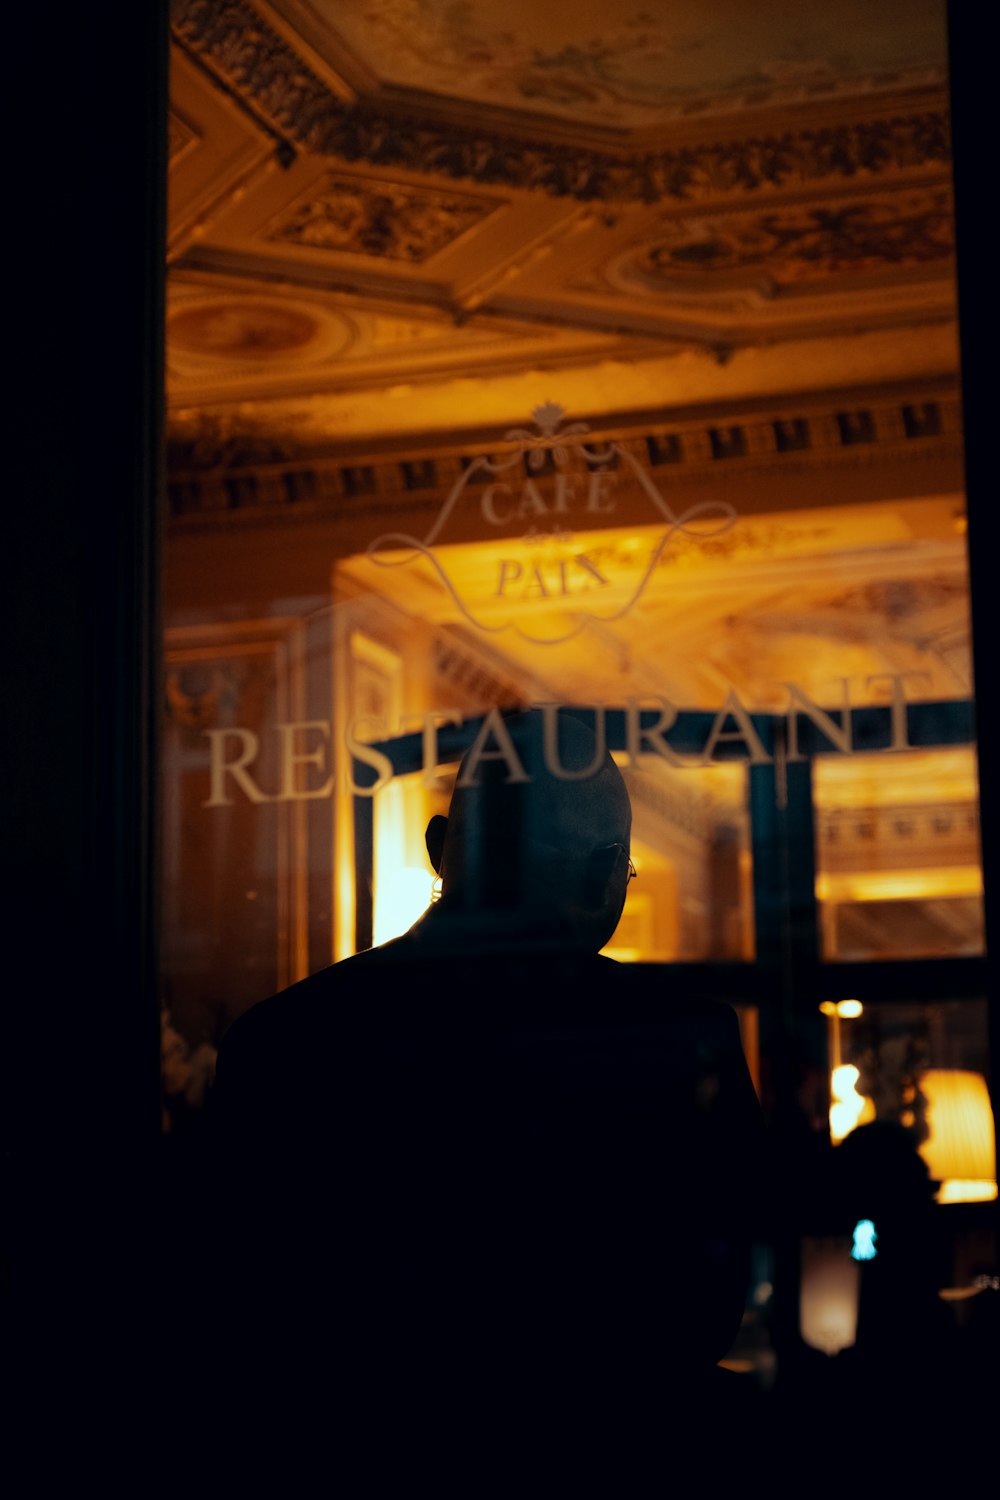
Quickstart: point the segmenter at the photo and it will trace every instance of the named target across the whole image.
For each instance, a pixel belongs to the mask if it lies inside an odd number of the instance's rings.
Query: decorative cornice
[[[786,189],[827,180],[847,181],[899,171],[948,166],[950,159],[948,111],[945,106],[921,111],[690,145],[675,150],[603,151],[504,133],[414,123],[370,103],[347,104],[335,97],[283,39],[243,0],[172,0],[173,34],[291,142],[313,154],[592,201],[695,202],[769,189]]]
[[[331,456],[286,452],[272,439],[229,435],[206,418],[195,430],[176,434],[168,444],[168,485],[171,514],[177,523],[245,525],[263,521],[389,515],[402,509],[439,509],[441,492],[449,490],[467,461],[452,444],[429,457],[427,451],[379,460],[364,454]],[[675,423],[616,435],[642,465],[676,483],[765,467],[775,474],[794,469],[879,463],[910,458],[923,463],[930,453],[961,453],[961,404],[957,396],[884,401],[762,413],[734,421]],[[595,428],[595,442],[609,437]]]

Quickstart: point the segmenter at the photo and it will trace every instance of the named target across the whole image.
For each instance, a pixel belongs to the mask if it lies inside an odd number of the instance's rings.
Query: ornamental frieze
[[[415,124],[369,103],[347,103],[335,97],[283,39],[242,0],[172,0],[172,27],[179,44],[193,52],[290,142],[313,154],[592,201],[684,202],[815,183],[827,179],[857,180],[889,173],[948,167],[950,158],[947,106],[879,118],[761,134],[753,138],[701,143],[675,150],[603,151],[458,126]]]
[[[230,421],[200,412],[196,421],[174,427],[166,443],[170,511],[176,518],[237,513],[243,523],[281,508],[284,519],[317,506],[341,514],[389,515],[398,510],[436,512],[442,490],[450,490],[460,478],[475,490],[488,483],[488,472],[468,472],[472,462],[455,451],[428,456],[349,462],[335,456],[299,451],[265,433],[251,434],[234,430]],[[676,477],[716,475],[730,467],[765,467],[777,474],[784,468],[903,461],[924,462],[929,446],[956,455],[961,451],[961,406],[957,397],[890,402],[869,406],[783,414],[715,424],[686,423],[671,431],[641,431],[621,440],[636,463]],[[500,514],[507,501],[494,492],[486,502],[486,513]],[[726,536],[699,539],[702,549],[725,549]],[[546,487],[557,490],[555,476],[542,469]],[[525,481],[537,475],[522,464]],[[583,503],[591,493],[588,479]]]

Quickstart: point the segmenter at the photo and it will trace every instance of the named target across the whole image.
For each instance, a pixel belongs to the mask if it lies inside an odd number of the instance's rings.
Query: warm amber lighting
[[[919,1148],[932,1179],[941,1184],[938,1194],[938,1202],[987,1201],[997,1196],[994,1122],[988,1087],[982,1075],[972,1071],[932,1069],[921,1075],[919,1087],[927,1102],[928,1138]]]
[[[816,806],[823,809],[872,808],[914,804],[971,805],[978,796],[978,782],[974,752],[966,747],[909,750],[905,758],[894,758],[890,770],[885,760],[876,754],[817,757],[814,768]]]
[[[833,1067],[831,1074],[831,1090],[832,1100],[829,1112],[831,1138],[836,1145],[860,1124],[868,1123],[875,1118],[874,1104],[870,1098],[857,1093],[856,1085],[860,1076],[859,1069],[850,1063]]]
[[[406,932],[428,907],[432,898],[434,878],[430,871],[412,867],[404,867],[388,878],[377,880],[375,895],[374,938],[376,945],[383,943]]]
[[[889,900],[913,900],[982,895],[982,872],[978,865],[958,866],[931,867],[884,871],[855,871],[839,874],[820,873],[816,879],[816,893],[818,901],[839,903]]]
[[[862,1003],[855,999],[848,999],[837,1002],[823,1001],[818,1009],[827,1017],[831,1064],[829,1124],[832,1142],[838,1145],[857,1125],[867,1123],[876,1117],[872,1099],[858,1093],[856,1087],[860,1074],[857,1066],[842,1063],[840,1021],[858,1018],[863,1012]]]
[[[827,1001],[821,1002],[819,1008],[821,1013],[829,1018],[836,1017],[844,1019],[855,1019],[863,1013],[863,1007],[860,1001],[853,999],[848,999],[837,1002]]]
[[[993,1201],[998,1195],[998,1187],[995,1181],[953,1178],[943,1181],[936,1196],[938,1203],[975,1202]]]

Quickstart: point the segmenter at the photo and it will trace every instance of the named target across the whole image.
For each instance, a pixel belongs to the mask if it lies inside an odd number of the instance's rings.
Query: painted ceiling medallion
[[[317,321],[301,309],[245,299],[183,307],[170,318],[168,327],[170,344],[191,353],[223,359],[271,359],[299,352],[312,343],[318,331]]]
[[[491,0],[401,0],[311,0],[329,31],[340,34],[380,80],[411,89],[621,128],[647,127],[684,115],[719,113],[750,106],[940,82],[946,45],[940,0],[840,0],[836,8],[737,0],[643,0],[630,6],[602,0],[576,0],[572,7],[508,0],[500,8]],[[904,27],[905,47],[899,47],[899,28]]]
[[[267,237],[271,240],[288,243],[308,249],[345,252],[414,263],[424,262],[495,211],[498,204],[455,192],[432,190],[372,179],[365,180],[337,174],[327,178],[321,188],[302,196]]]

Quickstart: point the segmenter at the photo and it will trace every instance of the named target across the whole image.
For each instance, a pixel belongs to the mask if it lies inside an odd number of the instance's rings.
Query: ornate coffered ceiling
[[[696,405],[721,415],[742,403],[889,384],[921,393],[955,380],[956,351],[943,5],[935,3],[756,4],[653,0],[625,11],[603,0],[549,7],[436,0],[174,0],[170,161],[168,369],[171,433],[189,445],[233,435],[321,456],[377,442],[426,445],[442,434],[497,432],[551,397],[593,422]]]
[[[626,685],[691,706],[717,707],[731,686],[757,708],[780,711],[789,680],[835,708],[842,679],[877,703],[891,676],[921,683],[918,695],[963,699],[971,694],[944,7],[942,0],[669,0],[488,3],[483,0],[173,0],[167,361],[171,526],[166,581],[175,632],[221,617],[247,621],[339,597],[399,613],[403,630],[432,628],[440,671],[458,670],[492,696],[618,701]],[[661,537],[623,480],[600,532],[518,538],[518,550],[485,539],[481,498],[441,548],[449,585],[424,560],[386,572],[368,553],[380,533],[426,537],[473,454],[495,453],[549,401],[647,470],[677,513],[725,500],[740,514],[731,533],[665,550],[635,606],[623,612],[635,570]],[[911,796],[973,808],[972,772],[963,760],[961,788],[935,787],[925,765]],[[564,650],[549,595],[578,576],[593,608],[566,607]],[[918,921],[930,931],[938,917],[925,900]],[[979,943],[977,906],[962,942]]]

